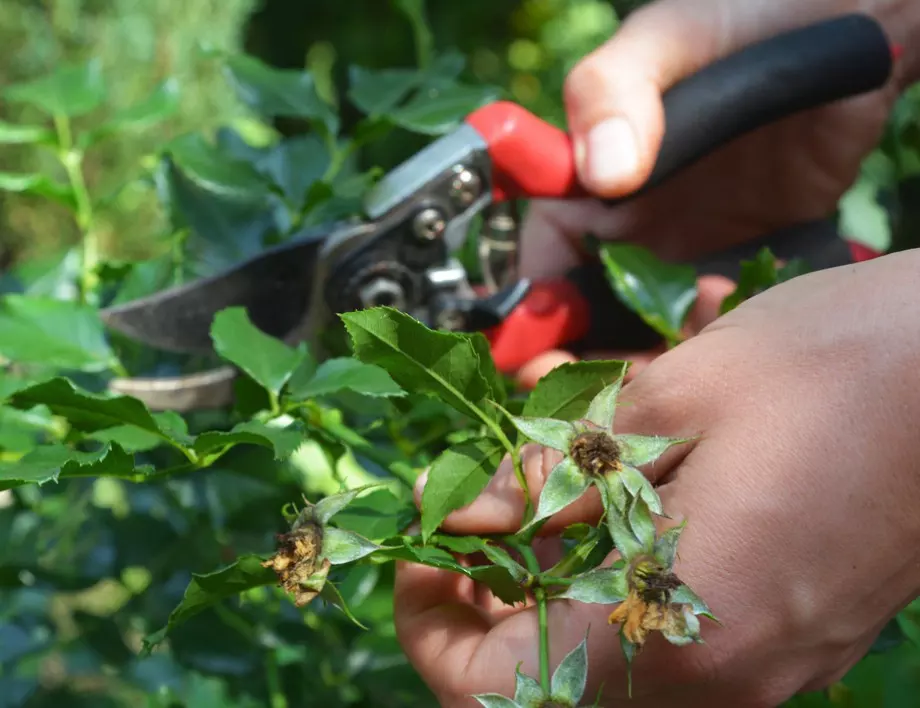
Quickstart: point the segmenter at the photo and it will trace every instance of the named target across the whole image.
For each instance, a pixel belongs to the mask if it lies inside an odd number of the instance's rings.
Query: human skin
[[[775,706],[798,691],[819,688],[838,678],[865,653],[884,624],[920,592],[920,449],[915,428],[920,416],[920,385],[913,374],[920,365],[920,336],[912,294],[920,263],[920,250],[808,275],[775,287],[714,322],[694,338],[654,360],[622,391],[616,431],[700,438],[645,471],[658,484],[665,511],[676,521],[688,519],[674,572],[707,601],[724,627],[703,620],[704,645],[676,648],[654,636],[635,665],[633,706]],[[508,609],[458,575],[404,564],[398,570],[395,605],[397,630],[409,657],[445,707],[473,705],[467,694],[493,691],[511,694],[515,663],[537,676],[537,625],[534,611]],[[605,625],[611,607],[558,601],[550,604],[551,665],[580,642],[589,626],[590,696],[605,682],[604,706],[623,696],[625,678],[616,629]],[[505,463],[477,501],[450,517],[444,529],[457,534],[511,533],[519,527],[524,501],[510,468]],[[551,538],[569,523],[598,520],[601,505],[591,492],[555,517],[543,530]],[[531,447],[524,459],[528,484],[535,497],[559,456]]]
[[[865,653],[884,624],[920,592],[920,476],[920,444],[914,431],[920,416],[920,336],[914,302],[920,252],[912,251],[804,276],[771,289],[716,320],[711,302],[700,307],[692,338],[667,353],[644,361],[645,367],[623,389],[616,431],[700,437],[645,471],[659,486],[666,512],[676,520],[688,519],[675,572],[708,601],[723,627],[702,620],[705,645],[676,648],[654,636],[634,667],[633,706],[776,706],[799,691],[818,689],[841,677]],[[586,205],[534,205],[524,237],[528,276],[554,275],[574,264],[557,257],[568,236],[602,226],[599,235],[640,241],[665,257],[688,257],[806,219],[826,216],[856,175],[861,158],[874,147],[894,99],[916,75],[917,57],[909,50],[892,87],[759,131],[633,204],[613,212]],[[584,135],[592,121],[624,109],[647,130],[640,142],[648,157],[656,150],[654,106],[667,86],[707,62],[754,39],[840,12],[863,10],[877,15],[896,42],[920,37],[920,2],[734,2],[730,0],[670,0],[653,4],[631,17],[614,39],[572,71],[566,93],[573,133]],[[465,578],[412,564],[398,564],[395,606],[397,632],[406,654],[445,707],[473,706],[472,693],[513,691],[515,665],[537,676],[537,624],[534,609],[507,608]],[[590,625],[588,698],[604,683],[603,706],[624,697],[625,675],[616,629],[605,625],[611,607],[560,601],[550,605],[551,664],[555,666],[582,638]],[[513,532],[523,512],[522,494],[506,462],[477,501],[448,518],[446,530],[464,534]],[[546,524],[547,547],[565,524],[598,519],[598,498],[590,493]],[[524,459],[529,485],[535,496],[558,456],[531,446]],[[608,188],[591,187],[612,196],[642,181],[635,176]],[[713,279],[704,290],[711,295],[727,284]],[[553,264],[538,260],[540,249],[553,252]],[[743,160],[753,160],[758,169],[747,172]]]

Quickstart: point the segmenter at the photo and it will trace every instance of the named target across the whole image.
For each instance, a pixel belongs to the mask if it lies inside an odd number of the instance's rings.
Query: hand
[[[752,133],[712,155],[659,188],[617,208],[606,208],[598,202],[534,202],[523,224],[521,275],[537,279],[560,275],[578,263],[581,255],[573,243],[589,230],[599,237],[640,242],[665,259],[692,259],[798,223],[828,217],[856,177],[863,159],[878,143],[893,103],[915,73],[916,56],[907,56],[897,69],[897,79],[884,90],[807,112]],[[835,15],[856,10],[871,12],[883,25],[893,40],[916,47],[906,34],[920,25],[920,7],[912,0],[795,0],[658,0],[631,14],[612,39],[581,61],[570,73],[565,84],[565,99],[581,182],[598,196],[622,196],[640,187],[650,173],[664,132],[661,96],[671,86],[717,59],[761,39]]]
[[[839,678],[862,657],[886,622],[920,592],[920,445],[913,422],[920,419],[920,387],[914,374],[920,366],[920,332],[912,296],[920,264],[920,250],[802,276],[753,298],[652,363],[622,390],[616,432],[702,437],[679,459],[664,459],[646,474],[658,483],[665,510],[674,520],[689,519],[674,572],[707,601],[724,626],[703,620],[704,645],[676,648],[653,635],[633,669],[633,706],[729,706],[773,708],[800,691],[818,689]],[[412,663],[446,708],[477,705],[468,695],[492,691],[511,694],[515,665],[522,659],[524,672],[537,676],[537,626],[535,610],[503,607],[490,594],[455,575],[405,563],[397,569],[395,612],[398,635]],[[605,625],[611,607],[555,601],[550,604],[551,666],[577,645],[590,625],[588,701],[605,682],[601,705],[613,705],[624,696],[625,675],[616,629]],[[503,465],[481,497],[449,518],[445,530],[462,534],[509,533],[519,528],[524,499],[507,464]],[[599,519],[600,502],[589,493],[544,526],[547,545],[568,524]],[[525,468],[534,499],[556,459],[538,449],[529,449]]]

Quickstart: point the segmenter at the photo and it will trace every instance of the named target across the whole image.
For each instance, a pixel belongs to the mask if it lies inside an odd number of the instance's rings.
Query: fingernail
[[[620,116],[601,121],[588,133],[586,145],[586,173],[595,188],[610,189],[618,187],[623,180],[631,178],[638,168],[639,158],[635,135],[628,121]]]

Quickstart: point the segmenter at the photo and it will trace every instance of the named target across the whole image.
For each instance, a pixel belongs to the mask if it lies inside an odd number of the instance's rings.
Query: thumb
[[[781,17],[775,7],[783,3],[728,0],[659,0],[641,8],[630,15],[613,37],[575,66],[566,79],[564,94],[579,179],[588,190],[602,197],[620,197],[641,187],[650,176],[666,129],[662,95],[675,84],[722,57],[760,38],[784,29],[791,19]],[[785,13],[793,16],[792,22],[808,22],[801,15],[811,12],[804,8],[802,13]]]

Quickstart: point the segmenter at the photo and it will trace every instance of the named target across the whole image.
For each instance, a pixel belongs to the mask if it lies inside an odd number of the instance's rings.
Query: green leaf
[[[175,114],[179,108],[180,98],[179,82],[174,78],[170,78],[160,84],[143,100],[116,113],[110,124],[119,129],[137,129],[144,128],[154,125]]]
[[[461,443],[444,451],[432,464],[422,496],[422,514],[421,531],[426,543],[450,513],[471,503],[480,493],[494,474],[504,454],[503,446],[491,439],[479,439]]]
[[[651,327],[671,343],[679,342],[682,338],[681,329],[687,316],[697,297],[696,273],[692,266],[670,264],[659,260],[651,251],[636,245],[621,243],[604,243],[599,248],[599,254],[605,266],[609,282],[622,301],[627,305]]]
[[[332,565],[338,565],[350,563],[360,559],[380,549],[378,545],[353,532],[333,527],[325,527],[323,531],[323,544],[322,557],[329,560]]]
[[[565,705],[577,706],[584,692],[586,684],[588,670],[587,637],[560,662],[553,675],[551,682],[551,695],[552,699]]]
[[[607,553],[607,535],[602,533],[599,528],[585,524],[573,524],[565,529],[562,536],[566,540],[574,540],[575,544],[568,548],[555,565],[545,572],[546,576],[561,577],[572,577],[596,567]]]
[[[144,648],[148,651],[165,639],[168,633],[204,610],[224,600],[254,588],[277,584],[277,576],[272,570],[261,566],[262,559],[254,554],[239,557],[234,563],[208,574],[192,574],[192,579],[185,592],[182,601],[171,613],[167,625],[144,639]]]
[[[482,552],[496,565],[508,571],[509,575],[518,583],[523,583],[532,576],[527,570],[513,559],[509,553],[500,547],[485,543],[483,546]]]
[[[564,592],[554,596],[559,598],[573,600],[584,603],[599,604],[608,604],[617,603],[625,600],[628,594],[627,574],[624,569],[605,567],[592,570],[576,578],[572,584],[568,586]]]
[[[191,441],[183,439],[182,432],[174,428],[168,430],[163,423],[168,417],[154,418],[148,408],[138,399],[128,396],[113,396],[89,393],[78,388],[67,378],[56,378],[30,386],[11,395],[9,400],[10,404],[18,408],[30,408],[37,405],[45,405],[55,415],[64,417],[74,429],[88,433],[126,424],[184,444]]]
[[[57,115],[71,117],[81,116],[92,111],[101,105],[106,96],[106,89],[101,69],[101,62],[97,57],[85,63],[61,65],[51,73],[30,81],[8,86],[3,92],[4,97],[11,102],[27,104],[34,106],[53,116]]]
[[[331,604],[339,608],[347,618],[362,630],[368,630],[368,628],[359,621],[348,606],[342,594],[334,584],[330,582],[325,582],[319,596]]]
[[[539,380],[529,395],[522,413],[523,417],[538,418],[553,418],[559,420],[572,421],[584,418],[590,403],[605,387],[625,376],[629,363],[621,361],[580,361],[567,363],[555,368]]]
[[[245,309],[241,307],[232,307],[219,312],[215,317],[211,329],[211,336],[217,353],[224,359],[236,365],[272,394],[277,397],[305,355],[304,351],[291,348],[280,340],[266,334],[253,325]]]
[[[612,431],[618,399],[624,379],[621,377],[600,391],[591,402],[585,417],[590,422],[608,431]]]
[[[285,392],[291,399],[299,401],[349,390],[362,395],[377,397],[394,397],[405,396],[406,392],[397,384],[384,369],[349,358],[344,357],[326,360],[316,370],[310,379],[295,382],[293,377]]]
[[[624,464],[619,472],[615,475],[615,479],[620,482],[631,496],[642,498],[649,507],[651,511],[659,515],[663,513],[660,499],[652,484],[649,480],[642,472],[628,464]]]
[[[169,212],[172,227],[178,233],[185,232],[183,237],[184,255],[182,275],[187,279],[208,277],[223,271],[248,258],[264,252],[267,239],[280,231],[278,205],[272,203],[271,195],[263,191],[243,192],[231,189],[216,191],[207,188],[190,177],[178,167],[172,158],[167,157],[162,161],[157,179],[160,186],[160,196]]]
[[[417,516],[415,504],[410,500],[401,500],[385,489],[381,489],[354,501],[336,515],[336,523],[337,527],[353,531],[373,541],[381,542],[386,539],[399,535]]]
[[[524,708],[512,700],[499,694],[479,694],[472,696],[485,708]]]
[[[251,419],[237,425],[229,432],[211,431],[203,433],[196,438],[193,448],[197,454],[204,454],[230,446],[241,444],[251,444],[265,447],[273,451],[274,459],[281,460],[288,458],[298,449],[305,439],[304,433],[301,427],[297,426],[287,429],[268,425]]]
[[[892,224],[890,215],[880,200],[880,186],[877,181],[863,174],[839,200],[839,230],[849,238],[855,239],[864,245],[880,252],[886,252],[892,243]]]
[[[14,362],[90,372],[106,371],[118,362],[105,338],[103,324],[96,309],[75,302],[61,301],[48,297],[6,295],[0,302],[0,355]]]
[[[159,84],[146,99],[117,111],[113,117],[98,127],[81,134],[78,139],[79,143],[84,149],[121,131],[138,131],[147,129],[158,124],[176,113],[179,107],[180,92],[178,82],[173,77]]]
[[[488,545],[486,540],[477,536],[453,536],[441,534],[434,534],[428,543],[446,549],[454,553],[465,555],[470,555],[478,553],[483,553]]]
[[[642,544],[636,537],[629,520],[629,505],[632,500],[628,495],[624,486],[618,477],[611,480],[606,478],[596,483],[598,489],[602,496],[603,503],[606,510],[605,518],[608,531],[615,547],[625,558],[630,558],[645,550]]]
[[[687,585],[682,585],[672,592],[670,600],[672,604],[688,604],[695,615],[701,615],[718,622],[717,618],[713,615],[707,604]]]
[[[315,504],[312,513],[317,522],[324,526],[335,516],[352,504],[361,494],[369,489],[375,488],[379,485],[368,485],[325,497]]]
[[[632,699],[632,665],[635,659],[637,652],[637,647],[627,639],[621,628],[619,635],[620,639],[621,649],[623,653],[626,664],[627,676],[627,687],[628,697]]]
[[[53,131],[42,126],[22,125],[12,124],[0,120],[0,144],[52,144],[55,140],[55,135]]]
[[[372,117],[382,116],[397,107],[420,82],[423,76],[418,70],[396,68],[377,70],[366,69],[359,66],[350,66],[349,71],[349,85],[348,98],[358,109]]]
[[[158,447],[164,443],[163,439],[159,436],[131,425],[121,425],[93,432],[86,438],[102,442],[109,442],[116,443],[128,452],[134,452],[147,451]]]
[[[523,603],[527,598],[524,590],[507,569],[496,565],[476,566],[469,569],[467,574],[474,580],[487,586],[492,594],[505,604],[512,606],[519,603]]]
[[[489,396],[494,403],[503,404],[507,398],[507,390],[502,376],[498,371],[491,352],[491,345],[486,337],[480,332],[466,333],[476,354],[479,361],[479,370],[489,386]]]
[[[379,557],[420,563],[432,567],[461,574],[486,585],[494,595],[506,604],[513,605],[524,601],[526,597],[524,590],[505,568],[494,565],[467,567],[457,562],[450,553],[442,549],[429,546],[412,546],[407,544],[401,547],[382,550]]]
[[[680,537],[686,526],[686,520],[680,524],[665,531],[659,536],[654,545],[654,555],[663,565],[669,569],[673,567],[677,554],[677,549]]]
[[[539,498],[538,507],[533,518],[528,526],[547,518],[567,507],[581,497],[588,489],[591,482],[578,468],[570,458],[565,458],[554,467],[547,479]]]
[[[330,166],[331,160],[328,146],[315,134],[304,134],[287,138],[280,142],[254,163],[256,168],[282,190],[287,201],[296,209],[301,210],[305,205],[311,188],[322,183],[321,180]]]
[[[330,106],[324,102],[317,91],[313,76],[307,71],[274,68],[250,55],[238,55],[225,59],[225,72],[239,99],[257,113],[266,118],[302,118],[319,122],[329,134],[334,135],[338,133],[338,118]]]
[[[808,270],[806,262],[798,258],[780,267],[778,261],[769,249],[765,247],[760,250],[753,261],[742,261],[738,284],[734,292],[727,296],[720,305],[720,314],[724,314],[732,310],[744,301],[765,290],[779,283],[802,274]]]
[[[571,422],[558,420],[551,418],[534,418],[512,417],[512,421],[516,428],[527,438],[539,444],[568,454],[571,443],[577,433],[576,429]]]
[[[539,683],[536,679],[520,672],[520,667],[516,667],[515,671],[516,681],[514,700],[515,703],[522,708],[542,708],[544,702],[547,697]]]
[[[621,448],[621,459],[623,463],[637,467],[655,463],[666,451],[675,446],[690,442],[693,438],[672,438],[657,436],[646,436],[630,434],[616,435],[615,437]]]
[[[634,536],[643,550],[649,552],[653,551],[656,535],[656,529],[649,504],[643,495],[636,495],[631,497],[628,512],[628,522]],[[656,494],[656,502],[660,505]]]
[[[37,441],[44,438],[55,431],[57,424],[53,421],[49,411],[44,406],[38,406],[30,410],[23,411],[11,408],[0,406],[0,451],[23,454],[33,449]]]
[[[426,394],[440,398],[460,412],[474,419],[492,419],[482,406],[491,391],[491,381],[481,372],[479,356],[469,336],[431,330],[407,314],[393,308],[380,307],[340,315],[351,338],[356,356],[367,363],[374,364],[386,370],[395,381],[406,391]]]
[[[219,195],[244,198],[248,201],[263,198],[268,194],[270,186],[268,180],[251,164],[235,158],[214,145],[207,142],[201,134],[191,133],[175,139],[166,146],[165,151],[169,153],[186,176],[202,188]]]
[[[393,123],[404,129],[417,133],[433,136],[442,135],[456,128],[471,113],[477,109],[500,98],[501,92],[496,87],[484,86],[469,86],[456,84],[442,88],[434,87],[421,91],[406,104],[391,111],[388,116]]]
[[[131,478],[135,476],[134,457],[112,442],[95,452],[80,452],[63,445],[38,446],[16,462],[0,462],[0,491],[26,484],[41,484],[66,478],[81,477],[110,477]]]
[[[75,208],[75,198],[70,187],[39,174],[23,174],[0,172],[0,191],[5,191],[43,197],[56,201],[72,209]]]

